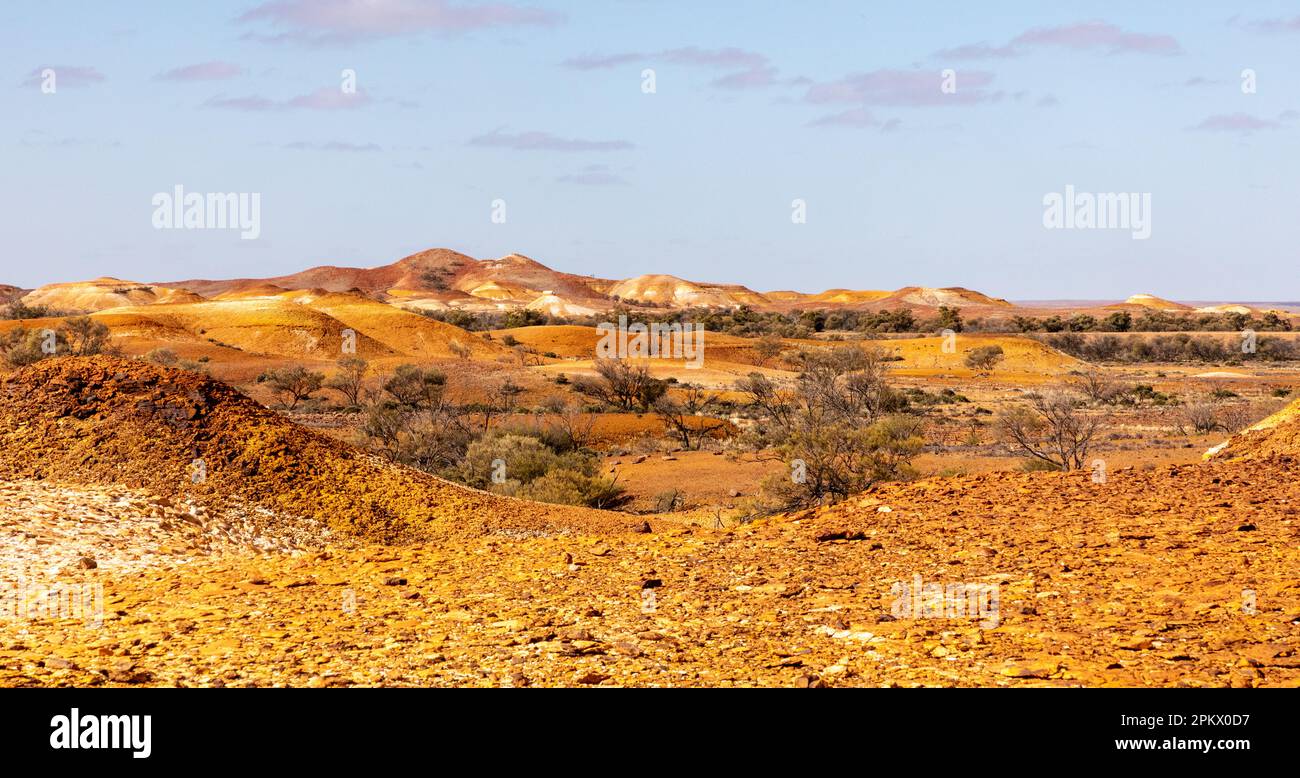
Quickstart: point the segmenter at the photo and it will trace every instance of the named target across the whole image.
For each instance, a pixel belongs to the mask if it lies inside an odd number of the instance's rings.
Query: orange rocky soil
[[[0,685],[771,685],[775,686],[958,685],[1294,686],[1300,683],[1300,485],[1295,451],[1149,470],[1118,469],[1098,484],[1088,474],[991,474],[884,486],[838,505],[716,530],[659,517],[644,525],[630,517],[507,501],[376,462],[261,410],[236,393],[180,373],[101,359],[63,359],[20,371],[0,388],[0,475],[16,495],[51,488],[62,502],[40,513],[0,495],[26,531],[66,543],[83,502],[137,525],[155,493],[168,493],[195,444],[230,457],[230,474],[214,468],[204,489],[181,492],[211,513],[236,499],[272,511],[276,525],[309,529],[302,518],[328,523],[321,550],[259,551],[251,542],[192,556],[184,565],[61,567],[58,581],[103,586],[103,622],[94,628],[73,619],[39,618],[0,624]],[[930,584],[998,587],[997,610],[916,617],[896,609],[894,585],[917,577]],[[393,525],[346,520],[364,493],[391,512]],[[100,501],[49,481],[95,483],[117,495]],[[403,526],[400,544],[379,544],[389,526]],[[157,415],[158,407],[194,408],[196,413]],[[1292,422],[1271,435],[1295,435]]]

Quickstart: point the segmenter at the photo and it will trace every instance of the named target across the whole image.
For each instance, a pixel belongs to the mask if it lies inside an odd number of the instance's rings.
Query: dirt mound
[[[415,470],[391,464],[362,450],[299,427],[220,382],[201,375],[110,357],[50,359],[12,374],[0,384],[0,479],[122,485],[200,504],[213,510],[231,506],[258,509],[269,523],[323,522],[337,531],[365,539],[386,542],[488,534],[562,534],[572,531],[616,531],[633,526],[631,520],[612,513],[530,503],[467,489]]]
[[[1206,452],[1206,458],[1247,459],[1263,459],[1275,457],[1288,457],[1300,462],[1300,399],[1281,410],[1233,436],[1227,441]]]
[[[368,359],[387,358],[452,359],[463,346],[474,359],[490,360],[510,356],[509,350],[456,327],[360,295],[307,290],[274,293],[265,288],[196,303],[121,308],[99,316],[118,335],[222,344],[253,354],[295,358],[337,359],[348,330],[355,334],[356,354]]]
[[[1123,304],[1126,306],[1138,306],[1165,311],[1193,311],[1192,307],[1171,301],[1149,294],[1137,294],[1128,298]]]
[[[882,303],[895,301],[912,305],[931,307],[948,306],[987,306],[1005,308],[1014,307],[1006,300],[992,297],[979,292],[959,287],[936,288],[920,287],[906,287],[896,291],[887,297],[881,298]]]
[[[25,293],[23,289],[10,285],[0,284],[0,305],[11,303],[21,298]]]
[[[53,284],[43,286],[22,297],[24,303],[31,306],[43,305],[58,310],[92,312],[123,307],[171,303],[195,302],[202,300],[200,296],[182,288],[168,288],[146,285],[109,277],[103,277],[91,281]]]
[[[488,360],[510,355],[509,350],[457,327],[354,294],[305,292],[291,292],[283,295],[283,299],[328,317],[399,354],[424,359],[443,359],[455,357],[459,348],[467,348],[472,358]]]
[[[971,335],[961,334],[950,347],[944,338],[929,337],[874,341],[875,345],[899,359],[892,367],[904,371],[932,371],[939,370],[956,374],[987,372],[1057,375],[1085,368],[1085,363],[1036,340],[1017,336]],[[1003,350],[1003,357],[991,371],[980,371],[965,366],[965,359],[975,348],[997,346]]]
[[[872,302],[890,296],[892,292],[877,290],[865,290],[831,289],[818,294],[812,295],[805,298],[810,302],[841,304],[852,304]]]
[[[612,282],[555,271],[527,257],[515,253],[496,260],[478,260],[450,249],[436,248],[413,254],[389,264],[371,268],[319,266],[298,273],[265,279],[191,280],[164,284],[170,287],[183,287],[208,296],[263,290],[275,287],[291,290],[319,289],[330,292],[359,291],[366,295],[381,299],[392,297],[433,300],[462,298],[490,303],[502,301],[525,304],[547,290],[580,301],[606,301],[595,288]]]
[[[761,295],[743,287],[693,283],[671,275],[644,275],[620,281],[608,290],[608,295],[630,301],[644,302],[684,307],[733,307],[743,304],[750,305],[767,301]]]
[[[598,311],[592,308],[584,306],[566,298],[547,291],[525,306],[528,310],[539,311],[552,316],[563,317],[583,317],[595,315]]]
[[[764,300],[769,306],[788,307],[793,305],[806,306],[830,306],[872,310],[900,308],[931,310],[943,306],[951,306],[961,308],[989,308],[1008,309],[1016,307],[1006,300],[961,287],[936,288],[909,286],[892,291],[880,290],[857,290],[840,288],[830,289],[812,295],[790,291],[776,291],[764,293]]]

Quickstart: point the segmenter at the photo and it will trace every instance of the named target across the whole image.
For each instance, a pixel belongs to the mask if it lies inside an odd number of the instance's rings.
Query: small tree
[[[663,381],[652,377],[645,365],[633,366],[622,360],[612,359],[597,359],[594,366],[597,376],[593,378],[581,377],[573,381],[574,388],[581,393],[606,404],[614,406],[622,410],[631,410],[637,407],[648,408],[666,392],[667,384]]]
[[[1005,412],[998,418],[997,429],[1003,441],[1014,450],[1064,470],[1080,469],[1086,466],[1087,457],[1094,439],[1103,424],[1101,418],[1081,413],[1079,400],[1067,391],[1058,389],[1031,396],[1028,406],[1017,406]]]
[[[1129,392],[1129,388],[1122,383],[1114,380],[1101,370],[1094,368],[1083,373],[1077,383],[1080,391],[1092,401],[1110,405],[1114,405]]]
[[[683,448],[690,450],[698,449],[710,429],[704,422],[703,414],[712,408],[717,400],[716,395],[695,386],[688,386],[676,392],[667,393],[656,401],[653,406],[654,411],[681,440]]]
[[[383,382],[383,389],[399,404],[415,409],[431,409],[441,405],[446,382],[446,375],[435,369],[426,369],[410,364],[403,364],[396,368],[393,375]]]
[[[356,356],[345,356],[337,361],[337,370],[328,380],[325,385],[329,388],[340,392],[345,398],[350,406],[360,406],[364,380],[369,366],[368,361]]]
[[[1196,433],[1208,433],[1217,430],[1222,426],[1218,418],[1215,405],[1204,402],[1187,403],[1178,411],[1182,425],[1190,426]]]
[[[778,386],[761,374],[753,373],[737,387],[751,396],[753,405],[764,418],[743,440],[759,452],[771,452],[791,466],[791,471],[769,479],[764,490],[779,500],[782,507],[806,506],[842,499],[879,481],[906,478],[912,474],[910,463],[923,446],[919,419],[891,415],[905,408],[907,402],[886,381],[886,364],[882,352],[849,346],[831,350],[815,349],[796,352],[788,360],[799,367],[799,374],[792,387]]]
[[[754,349],[759,361],[759,365],[762,366],[779,356],[784,349],[784,342],[778,335],[769,333],[758,339],[754,345]]]
[[[265,374],[264,379],[273,391],[285,398],[289,410],[293,410],[300,401],[309,397],[321,388],[325,379],[325,374],[308,370],[300,364],[294,367],[278,369]]]
[[[110,335],[110,329],[102,323],[94,320],[88,316],[81,316],[67,319],[59,329],[68,343],[68,353],[75,356],[86,356],[99,354],[104,352]]]
[[[964,325],[959,308],[947,306],[940,306],[938,310],[938,315],[935,322],[935,329],[940,331],[945,330],[950,330],[954,332],[962,332]]]
[[[542,409],[547,415],[547,429],[552,445],[559,449],[582,449],[591,441],[591,431],[595,426],[598,416],[582,410],[581,404],[553,394],[542,402]]]

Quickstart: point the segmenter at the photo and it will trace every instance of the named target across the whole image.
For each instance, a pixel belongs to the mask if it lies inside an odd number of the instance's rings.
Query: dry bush
[[[438,408],[444,404],[444,395],[446,384],[446,375],[437,370],[421,368],[415,365],[404,364],[398,366],[392,375],[382,382],[382,389],[399,404],[417,410],[426,410]]]
[[[1093,368],[1083,373],[1077,382],[1077,386],[1080,392],[1094,402],[1109,405],[1113,405],[1119,402],[1129,391],[1129,387],[1123,383],[1115,380],[1099,369]]]
[[[653,410],[665,424],[682,442],[682,447],[688,450],[698,449],[703,440],[708,434],[708,426],[691,420],[703,416],[716,405],[717,399],[715,394],[695,386],[688,386],[675,393],[667,393],[653,404]]]
[[[982,370],[989,370],[1005,359],[1005,353],[1000,345],[985,345],[971,350],[966,356],[964,361],[967,368]]]
[[[579,449],[585,447],[590,443],[594,426],[598,418],[598,414],[586,412],[577,402],[566,402],[558,397],[549,397],[543,407],[549,414],[548,423],[551,433],[558,436],[569,448]]]
[[[1207,433],[1215,431],[1221,428],[1222,424],[1219,419],[1216,407],[1213,403],[1205,402],[1187,403],[1177,411],[1181,426],[1186,426],[1198,433]]]
[[[623,489],[612,480],[598,474],[599,460],[587,452],[575,451],[558,452],[534,435],[495,432],[470,443],[459,469],[459,480],[469,485],[499,493],[542,502],[577,505],[601,508],[613,507],[622,501]]]
[[[144,355],[145,360],[157,365],[169,367],[174,366],[179,362],[179,358],[175,351],[168,348],[154,348]]]
[[[998,435],[1012,450],[1064,470],[1084,468],[1091,445],[1103,424],[1102,418],[1081,412],[1081,400],[1064,388],[1058,388],[1030,396],[1028,405],[1016,406],[1002,413],[997,420]]]
[[[369,365],[367,361],[359,357],[353,356],[342,357],[337,362],[338,371],[326,381],[325,386],[341,393],[346,400],[349,406],[359,406],[361,402],[364,384],[364,378],[368,370]]]
[[[109,327],[87,316],[66,319],[60,329],[66,340],[68,349],[66,353],[76,356],[87,356],[100,354],[106,351],[110,334]]]
[[[646,366],[632,366],[623,360],[611,359],[597,359],[593,367],[598,375],[594,378],[580,377],[573,380],[574,389],[582,394],[607,405],[623,410],[631,410],[638,407],[647,409],[666,392],[667,385],[664,381],[653,378]]]
[[[300,365],[291,367],[278,369],[263,374],[258,380],[267,384],[271,390],[282,397],[285,401],[289,410],[296,408],[299,402],[309,397],[323,386],[325,374],[308,370]]]
[[[812,505],[844,498],[879,481],[911,477],[910,463],[923,446],[919,419],[889,415],[905,407],[905,401],[886,381],[886,365],[880,352],[851,346],[825,350],[805,350],[789,356],[801,372],[790,388],[779,387],[766,377],[755,372],[737,386],[750,395],[753,407],[765,418],[744,436],[743,444],[791,464],[791,472],[768,479],[763,488],[782,507]]]

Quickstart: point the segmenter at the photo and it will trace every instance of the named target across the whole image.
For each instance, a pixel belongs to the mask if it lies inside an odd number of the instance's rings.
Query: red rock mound
[[[88,484],[119,484],[220,509],[234,506],[257,511],[269,521],[298,522],[311,519],[362,539],[392,542],[463,535],[616,531],[633,527],[632,519],[616,514],[515,500],[468,489],[412,469],[394,465],[363,450],[314,433],[261,406],[229,386],[201,375],[108,356],[50,359],[14,373],[0,383],[0,479],[39,479]]]
[[[1207,452],[1206,458],[1247,459],[1288,459],[1294,462],[1300,462],[1300,399],[1254,425],[1232,436],[1229,440]]]

